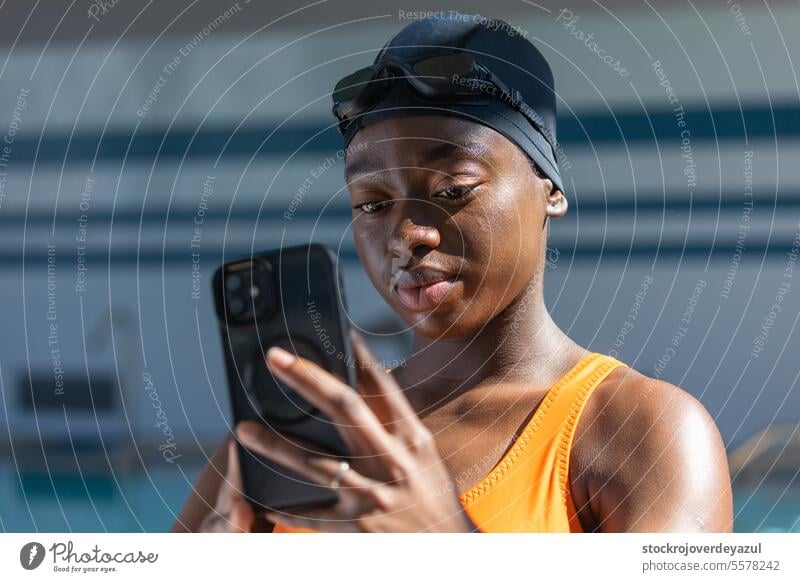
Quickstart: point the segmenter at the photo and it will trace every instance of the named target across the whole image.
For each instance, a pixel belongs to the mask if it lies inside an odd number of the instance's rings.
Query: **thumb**
[[[223,503],[227,505],[226,509],[230,520],[229,528],[236,532],[247,532],[251,531],[254,519],[254,512],[250,504],[243,496],[241,474],[237,446],[234,438],[231,438],[228,447],[228,467],[224,489],[227,489],[227,494],[223,495]]]
[[[241,497],[242,493],[242,483],[239,459],[239,452],[237,446],[236,438],[231,435],[228,445],[226,484],[232,491],[232,493]]]
[[[255,515],[252,508],[249,503],[243,499],[239,499],[233,502],[233,509],[231,510],[230,527],[234,532],[243,533],[253,531],[253,523],[255,520]]]
[[[230,516],[230,523],[229,527],[233,532],[242,533],[251,532],[254,524],[254,511],[248,502],[243,499],[238,499],[233,501],[233,507]]]

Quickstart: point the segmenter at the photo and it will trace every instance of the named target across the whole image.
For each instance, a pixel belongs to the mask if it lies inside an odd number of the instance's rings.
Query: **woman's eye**
[[[474,189],[479,185],[460,186],[452,186],[439,191],[432,195],[437,196],[450,200],[459,200],[463,199]],[[375,214],[383,210],[390,208],[393,204],[393,200],[383,200],[379,201],[372,201],[354,206],[354,208],[368,214]]]
[[[436,195],[440,196],[449,200],[456,200],[464,198],[467,194],[477,186],[452,186],[447,188],[436,193]]]
[[[377,202],[368,202],[357,206],[354,208],[359,209],[363,212],[368,213],[375,213],[390,205],[391,201],[381,201]]]

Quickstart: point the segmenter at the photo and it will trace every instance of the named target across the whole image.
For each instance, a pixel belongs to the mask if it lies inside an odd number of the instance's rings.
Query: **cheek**
[[[473,305],[480,305],[484,309],[493,309],[509,303],[523,288],[534,274],[537,254],[540,250],[541,227],[537,227],[537,210],[529,193],[508,188],[496,190],[480,207],[471,208],[459,222],[459,227],[464,234],[465,254],[471,265],[471,280],[467,294],[473,298]]]
[[[504,269],[507,263],[517,262],[519,255],[530,255],[539,245],[535,224],[537,211],[529,193],[514,188],[513,182],[505,187],[497,187],[480,199],[480,204],[472,205],[462,213],[458,213],[454,218],[458,228],[463,235],[465,248],[468,257],[473,257],[490,269]]]
[[[497,257],[497,262],[502,270],[502,278],[508,282],[508,292],[515,296],[527,283],[534,276],[538,258],[541,253],[541,235],[540,228],[531,217],[535,215],[529,205],[523,205],[522,209],[509,220],[506,226],[507,230],[502,255]],[[528,213],[526,218],[524,212]]]
[[[354,222],[352,227],[355,246],[360,259],[369,278],[373,284],[377,289],[381,289],[381,280],[384,264],[387,259],[386,254],[388,232],[384,229],[374,225],[361,224]]]

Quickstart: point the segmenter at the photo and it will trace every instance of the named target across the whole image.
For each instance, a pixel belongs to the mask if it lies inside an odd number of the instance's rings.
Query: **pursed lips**
[[[392,290],[404,306],[411,311],[419,312],[432,309],[437,305],[447,296],[454,286],[457,276],[445,272],[432,269],[416,269],[410,270],[401,270],[397,275],[393,277]]]

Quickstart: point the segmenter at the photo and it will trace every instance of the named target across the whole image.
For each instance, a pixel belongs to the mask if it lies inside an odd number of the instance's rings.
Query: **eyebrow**
[[[436,146],[427,151],[418,163],[421,167],[436,161],[451,158],[466,157],[484,162],[490,154],[489,148],[483,143],[471,141],[469,142],[447,142]],[[353,162],[346,167],[346,173],[345,177],[348,182],[358,175],[374,173],[385,168],[384,164],[374,158],[365,156],[357,161]]]

